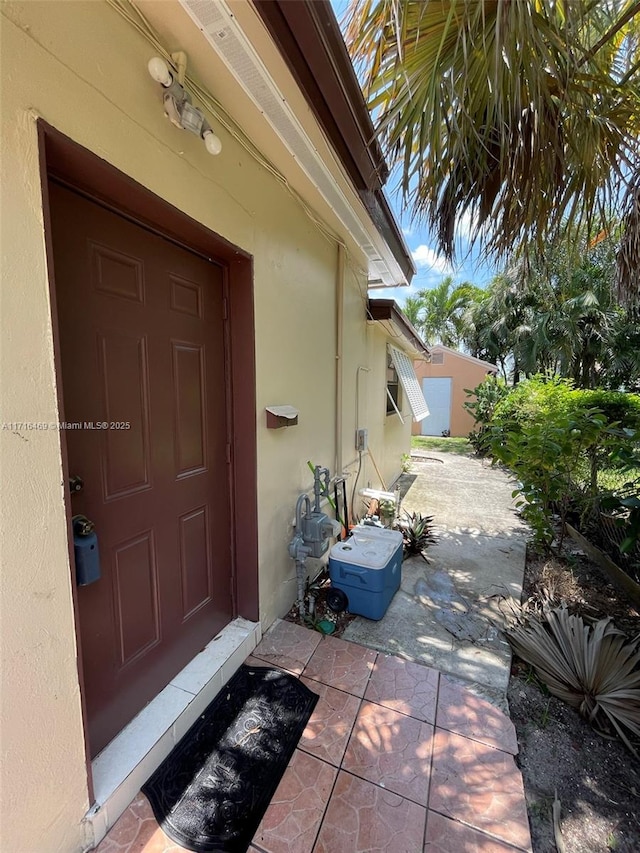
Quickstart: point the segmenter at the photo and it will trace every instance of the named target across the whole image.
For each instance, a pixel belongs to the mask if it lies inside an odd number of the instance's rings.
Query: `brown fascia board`
[[[383,191],[388,175],[388,168],[375,134],[375,130],[341,32],[330,2],[322,0],[252,0],[256,9],[303,93],[309,105],[340,158],[352,182],[377,229],[389,246],[408,282],[415,273],[415,266]]]
[[[402,312],[396,302],[392,299],[369,299],[367,302],[367,308],[368,316],[371,320],[380,321],[386,320],[391,321],[400,329],[404,336],[411,344],[414,348],[426,356],[429,356],[429,350],[417,331]]]

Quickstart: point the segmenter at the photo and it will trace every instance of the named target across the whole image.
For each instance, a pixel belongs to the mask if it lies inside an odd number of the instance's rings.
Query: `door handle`
[[[95,524],[84,515],[75,515],[72,520],[73,531],[75,536],[89,536],[95,530]]]

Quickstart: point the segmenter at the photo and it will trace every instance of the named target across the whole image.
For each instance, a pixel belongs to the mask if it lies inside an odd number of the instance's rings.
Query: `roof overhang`
[[[402,312],[396,302],[392,299],[368,299],[367,304],[367,313],[370,320],[390,323],[395,336],[401,336],[406,343],[407,348],[411,350],[414,357],[429,358],[429,351],[426,345],[415,328]]]
[[[414,262],[384,193],[383,186],[388,176],[388,169],[376,136],[373,124],[336,18],[329,0],[253,0],[254,5],[286,61],[309,105],[340,158],[373,222],[390,249],[407,282],[411,280],[416,271]],[[371,281],[383,285],[389,284],[382,276]]]
[[[380,187],[384,172],[378,147],[367,139],[364,99],[359,89],[343,92],[343,113],[338,121],[341,130],[329,130],[327,112],[336,109],[337,92],[327,101],[328,107],[322,122],[312,104],[316,97],[310,90],[309,78],[304,86],[295,75],[285,47],[277,42],[253,0],[134,0],[168,51],[184,50],[189,56],[189,74],[212,95],[214,99],[239,130],[237,140],[247,140],[267,169],[274,169],[283,185],[297,197],[309,214],[351,250],[358,250],[370,285],[395,286],[407,284],[413,273],[414,265]],[[342,84],[342,76],[354,75],[342,37],[329,4],[298,0],[276,6],[304,7],[315,23],[306,36],[314,43],[317,56],[324,56],[325,71],[319,72],[322,91],[332,78],[334,85]],[[346,103],[352,111],[351,118],[362,131],[359,145],[347,133]],[[305,27],[299,24],[291,30],[293,42],[305,45],[298,54],[306,54]]]

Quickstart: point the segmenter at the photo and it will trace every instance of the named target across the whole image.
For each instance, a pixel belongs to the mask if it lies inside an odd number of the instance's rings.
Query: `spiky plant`
[[[532,666],[551,693],[577,709],[601,733],[613,729],[637,757],[637,742],[640,737],[640,635],[631,641],[614,626],[610,618],[600,620],[592,626],[587,625],[580,616],[570,614],[565,604],[558,607],[544,607],[542,616],[524,615],[520,622],[507,628],[505,633],[516,654]]]
[[[423,516],[420,512],[411,513],[405,511],[405,520],[402,525],[404,548],[406,557],[413,555],[420,555],[424,557],[424,552],[429,545],[434,544],[437,540],[433,532],[433,516]]]

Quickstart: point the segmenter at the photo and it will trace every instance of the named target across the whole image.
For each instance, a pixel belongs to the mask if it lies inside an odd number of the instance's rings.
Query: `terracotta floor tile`
[[[426,810],[417,804],[356,777],[340,771],[313,853],[397,853],[420,853],[422,849]]]
[[[337,769],[297,749],[253,838],[253,843],[269,853],[311,853],[337,773]]]
[[[364,702],[358,715],[343,762],[343,769],[422,805],[427,806],[433,735],[433,727],[427,724],[390,709],[372,703]]]
[[[462,736],[437,729],[434,740],[433,762],[429,800],[429,808],[452,818],[460,820],[499,838],[516,847],[529,850],[531,843],[521,775],[512,756],[502,751]]]
[[[95,853],[182,853],[185,849],[167,837],[158,825],[148,800],[143,794],[139,793],[136,798],[125,811],[100,844],[95,849]]]
[[[304,676],[324,683],[337,689],[343,690],[360,697],[364,695],[377,655],[375,651],[343,640],[329,637],[323,637],[304,670]]]
[[[360,705],[361,699],[343,691],[337,690],[324,684],[302,677],[301,681],[320,697],[306,728],[298,744],[299,748],[337,767],[340,766]]]
[[[427,818],[427,826],[424,853],[515,853],[518,849],[492,838],[477,830],[433,812],[429,810]]]
[[[531,844],[521,776],[513,758],[518,748],[511,721],[490,704],[435,670],[335,638],[326,638],[292,623],[279,622],[246,661],[249,665],[278,667],[303,676],[300,680],[321,697],[252,843],[251,853],[431,853],[531,853]],[[158,827],[147,799],[140,793],[97,849],[97,853],[184,853]]]
[[[462,685],[441,675],[438,699],[436,725],[440,728],[483,742],[515,755],[519,752],[514,724],[506,715],[487,701],[477,696]]]
[[[278,669],[284,671],[288,671],[283,667],[277,665],[270,661],[255,657],[253,654],[247,657],[243,663],[248,666],[259,667],[273,668]]]
[[[300,674],[311,657],[319,643],[321,638],[319,633],[286,621],[280,621],[270,628],[253,652],[253,656],[298,675]]]
[[[435,722],[439,674],[437,670],[397,657],[384,655],[380,653],[377,658],[373,672],[365,693],[365,699],[390,708],[431,724]]]

